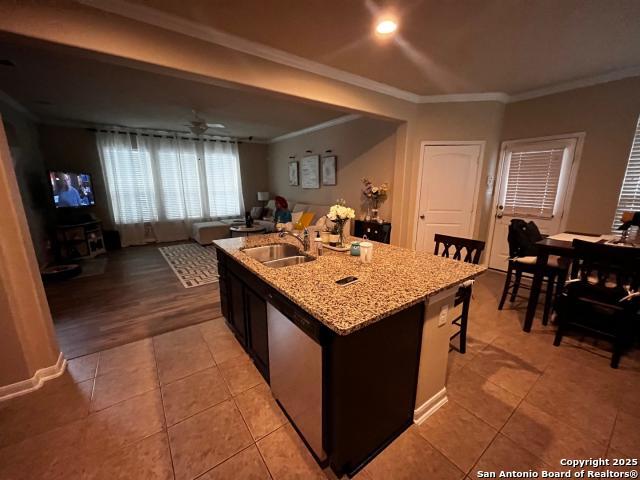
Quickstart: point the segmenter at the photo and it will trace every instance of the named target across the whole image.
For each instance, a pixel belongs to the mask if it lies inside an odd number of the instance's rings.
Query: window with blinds
[[[612,226],[612,230],[616,232],[621,223],[621,217],[623,212],[628,211],[640,211],[640,119],[639,117],[631,149],[627,167],[623,183],[620,193],[619,199]]]
[[[237,216],[243,214],[242,188],[237,145],[233,142],[206,141],[147,135],[139,136],[102,131],[98,136],[98,145],[107,185],[109,190],[114,220],[117,225],[125,225],[161,222],[176,222],[188,220]]]
[[[241,183],[239,166],[237,156],[228,144],[214,144],[210,142],[204,144],[204,162],[207,186],[211,187],[207,189],[210,217],[230,217],[242,214],[241,195]]]
[[[151,160],[148,152],[130,147],[126,148],[102,148],[102,156],[105,172],[108,178],[108,183],[113,207],[114,220],[116,224],[127,224],[157,221],[158,217],[157,205],[155,198]]]
[[[541,218],[552,218],[554,214],[554,209],[558,192],[565,148],[537,148],[533,146],[529,149],[510,153],[505,197],[503,202],[505,215],[534,217]]]
[[[158,160],[160,200],[165,216],[167,220],[196,219],[203,218],[203,212],[201,198],[200,178],[198,164],[198,157],[196,151],[182,151],[178,153],[175,147],[171,149],[167,148],[158,151]]]

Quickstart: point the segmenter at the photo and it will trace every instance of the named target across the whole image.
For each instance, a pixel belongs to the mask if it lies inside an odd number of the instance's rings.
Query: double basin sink
[[[279,268],[304,263],[315,260],[315,258],[305,254],[295,246],[287,243],[283,243],[254,247],[246,248],[242,250],[245,254],[271,268]]]

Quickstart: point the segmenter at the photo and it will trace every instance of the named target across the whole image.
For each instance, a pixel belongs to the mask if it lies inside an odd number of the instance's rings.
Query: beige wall
[[[264,144],[244,143],[238,144],[244,204],[247,211],[253,206],[263,205],[257,199],[257,192],[262,191],[269,191],[268,163],[267,159],[268,151],[268,145]]]
[[[54,365],[58,359],[59,351],[55,338],[52,322],[29,232],[9,149],[0,117],[0,206],[0,285],[0,330],[1,334],[0,355],[0,386],[6,386],[32,377],[37,370]]]
[[[580,132],[586,132],[585,141],[567,221],[567,230],[591,233],[604,233],[610,229],[618,199],[640,110],[640,76],[510,104],[506,107],[502,136],[502,140],[508,140]]]
[[[281,195],[288,199],[291,209],[296,202],[330,205],[335,203],[337,199],[342,198],[359,214],[366,212],[366,204],[361,194],[361,179],[366,176],[376,184],[385,182],[393,183],[397,124],[370,118],[361,118],[352,121],[271,144],[269,148],[269,187],[272,195]],[[300,186],[288,186],[288,164],[293,154],[298,162],[311,150],[312,154],[329,155],[337,155],[337,186],[322,186],[318,189],[304,189]],[[390,197],[381,207],[380,213],[383,218],[390,220],[395,187],[392,183]]]
[[[51,260],[51,252],[48,237],[48,232],[53,224],[51,221],[52,205],[47,181],[46,168],[39,146],[38,130],[36,124],[26,115],[4,102],[0,102],[0,111],[2,115],[19,189],[20,194],[28,221],[31,236],[39,265],[44,265]]]
[[[24,353],[19,335],[16,329],[15,320],[12,316],[10,300],[2,276],[0,276],[0,331],[2,331],[2,348],[0,348],[0,387],[6,385],[14,383],[29,378],[33,375],[24,359]]]

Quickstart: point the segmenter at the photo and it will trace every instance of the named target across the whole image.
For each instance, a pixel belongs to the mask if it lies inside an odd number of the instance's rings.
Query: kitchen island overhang
[[[329,464],[336,473],[353,475],[416,420],[422,420],[446,401],[445,383],[449,339],[445,310],[452,308],[457,286],[482,274],[484,268],[376,242],[373,263],[365,264],[345,253],[330,252],[312,261],[282,268],[271,268],[242,252],[247,248],[278,243],[297,244],[295,239],[264,235],[214,241],[218,253],[222,310],[229,325],[271,387],[274,395],[319,463]],[[345,287],[336,286],[335,280],[352,275],[359,281]]]

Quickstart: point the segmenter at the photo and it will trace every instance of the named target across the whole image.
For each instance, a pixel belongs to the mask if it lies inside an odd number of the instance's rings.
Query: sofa
[[[192,229],[192,238],[202,245],[210,244],[213,240],[230,237],[230,232],[229,227],[236,225],[243,225],[245,222],[244,218],[234,218],[212,221],[194,223]],[[326,214],[329,212],[330,206],[324,205],[300,203],[296,203],[291,210],[293,216],[298,213],[310,212],[315,213],[308,230],[313,238],[316,231],[321,231],[332,226],[332,222],[326,218]],[[273,219],[273,213],[275,209],[275,202],[271,199],[264,209],[257,209],[254,207],[251,212],[254,217],[254,225],[264,227],[266,233],[271,233],[275,232],[275,223]],[[349,220],[345,225],[345,233],[349,234],[351,226]],[[294,229],[293,223],[287,223],[284,228],[290,231]],[[266,211],[266,216],[261,214]]]
[[[296,203],[291,202],[290,204],[292,215],[295,217],[297,213],[312,212],[314,215],[308,228],[310,232],[320,231],[326,227],[330,228],[334,224],[325,217],[329,211],[330,205],[310,204],[300,202]],[[264,226],[267,233],[275,232],[275,222],[273,216],[275,209],[275,200],[270,200],[264,208],[255,207],[251,209],[251,213],[254,219],[254,225]],[[294,229],[294,222],[285,225],[285,229],[290,230]],[[349,221],[345,225],[345,233],[349,233],[351,225]],[[237,221],[245,222],[243,220],[236,220]]]

